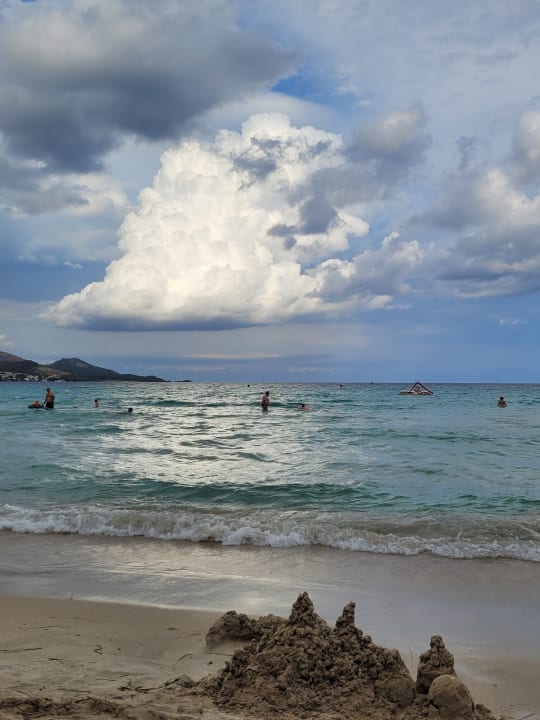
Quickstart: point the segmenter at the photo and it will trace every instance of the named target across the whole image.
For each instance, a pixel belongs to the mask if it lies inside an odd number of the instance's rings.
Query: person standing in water
[[[501,408],[506,408],[507,406],[507,404],[502,395],[499,399],[498,403],[498,407]]]
[[[49,388],[47,388],[44,403],[44,407],[47,409],[52,409],[54,408],[55,396],[53,391]]]
[[[267,411],[269,406],[270,400],[269,395],[269,391],[266,391],[263,395],[261,399],[261,403],[262,409],[263,411]]]

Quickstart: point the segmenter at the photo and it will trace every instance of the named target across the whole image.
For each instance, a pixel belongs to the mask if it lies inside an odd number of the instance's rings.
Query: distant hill
[[[31,361],[27,361],[20,357],[12,354],[0,351],[0,362],[4,363],[15,362],[29,362]]]
[[[65,358],[48,365],[44,365],[4,352],[0,351],[0,373],[19,374],[38,377],[42,379],[57,379],[69,381],[127,381],[150,382],[166,382],[161,378],[153,375],[145,376],[118,373],[112,370],[90,364],[78,358]]]
[[[38,363],[7,353],[0,351],[0,372],[6,372],[15,374],[17,373],[33,375],[37,373],[40,367]],[[54,371],[51,371],[50,375],[54,375]]]

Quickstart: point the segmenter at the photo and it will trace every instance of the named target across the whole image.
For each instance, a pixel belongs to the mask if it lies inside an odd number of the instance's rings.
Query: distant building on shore
[[[62,379],[59,377],[49,375],[45,376],[29,374],[18,372],[10,372],[4,371],[0,373],[0,382],[34,382],[45,381],[56,382]]]

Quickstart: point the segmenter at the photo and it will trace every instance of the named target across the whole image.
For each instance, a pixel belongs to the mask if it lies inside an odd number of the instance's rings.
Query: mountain
[[[27,361],[22,358],[21,357],[4,352],[0,351],[0,362],[2,363],[19,362],[30,362],[32,361]]]
[[[7,353],[0,351],[0,372],[3,372],[17,374],[25,374],[32,375],[37,373],[39,367],[38,363]],[[50,374],[54,374],[52,371]]]
[[[48,366],[50,368],[58,372],[66,373],[75,379],[80,380],[105,380],[128,381],[159,382],[164,382],[164,380],[153,375],[147,376],[141,376],[133,374],[121,374],[111,370],[90,364],[77,358],[66,358],[55,362]]]
[[[54,379],[70,381],[104,381],[108,380],[117,381],[164,382],[164,380],[153,375],[143,376],[132,374],[121,374],[111,370],[90,364],[78,358],[65,358],[48,365],[44,365],[4,352],[0,351],[0,374],[20,375],[36,377],[40,379]]]

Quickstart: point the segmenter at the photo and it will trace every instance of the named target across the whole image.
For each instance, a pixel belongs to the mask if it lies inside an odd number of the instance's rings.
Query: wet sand
[[[467,684],[475,701],[485,704],[494,714],[521,720],[540,719],[540,653],[540,564],[504,560],[452,560],[427,556],[403,557],[334,551],[322,548],[274,549],[58,536],[20,536],[2,532],[0,574],[0,692],[2,697],[41,694],[108,697],[131,706],[144,688],[159,687],[184,674],[196,680],[219,669],[238,644],[221,646],[218,655],[207,650],[203,639],[212,622],[224,611],[233,610],[255,616],[272,613],[286,617],[299,592],[308,591],[318,613],[332,624],[348,601],[356,602],[356,625],[381,646],[397,648],[414,678],[419,654],[427,649],[431,635],[440,634],[455,657],[456,672]],[[200,715],[185,696],[185,718]],[[21,717],[12,710],[1,709],[0,718]],[[202,714],[219,712],[205,703]]]

